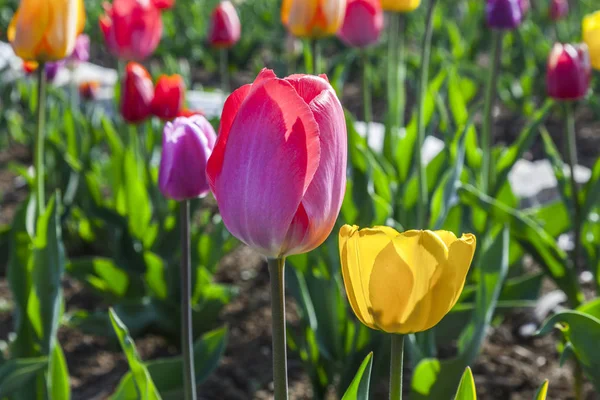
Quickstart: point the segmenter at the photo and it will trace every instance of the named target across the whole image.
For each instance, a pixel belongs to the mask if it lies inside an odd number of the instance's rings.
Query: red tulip
[[[381,7],[380,0],[350,0],[347,5],[345,16],[342,27],[338,32],[338,36],[343,42],[349,46],[358,47],[365,47],[374,44],[378,41],[383,28],[384,22],[383,12]]]
[[[176,74],[171,76],[163,75],[160,76],[157,82],[154,93],[154,97],[151,104],[152,114],[163,120],[171,120],[177,117],[183,108],[185,97],[185,84],[182,77]]]
[[[217,142],[207,166],[207,176],[225,225],[234,236],[268,257],[276,257],[307,252],[319,246],[330,234],[340,210],[346,187],[347,133],[343,109],[326,76],[294,75],[279,80],[271,70],[264,69],[252,84],[243,86],[230,95],[224,106]]]
[[[132,123],[138,123],[148,118],[151,114],[151,105],[154,95],[154,88],[151,77],[145,68],[141,65],[131,61],[127,66],[121,89],[121,114],[126,121]]]
[[[576,100],[585,97],[589,89],[591,77],[591,65],[587,45],[583,44],[576,45],[555,43],[548,60],[546,81],[548,94],[551,97],[558,100]]]
[[[152,0],[155,7],[162,10],[163,9],[168,9],[174,6],[175,0]]]
[[[208,41],[212,46],[220,48],[228,48],[234,45],[240,39],[241,31],[241,24],[236,9],[230,1],[222,1],[214,10],[211,17],[211,21],[210,30],[208,36]]]
[[[549,15],[551,20],[556,21],[563,18],[567,16],[569,11],[569,5],[567,0],[552,0],[549,9]]]
[[[142,61],[152,53],[158,45],[162,34],[163,27],[160,10],[149,0],[114,0],[113,5],[105,4],[106,14],[100,17],[100,25],[108,50],[120,59]]]

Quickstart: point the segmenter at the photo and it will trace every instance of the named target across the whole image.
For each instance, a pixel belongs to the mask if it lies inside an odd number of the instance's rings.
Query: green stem
[[[502,31],[492,30],[492,57],[485,94],[484,105],[484,117],[482,135],[481,139],[483,152],[482,179],[482,188],[484,193],[490,194],[492,190],[492,166],[493,162],[492,157],[493,121],[493,111],[496,94],[497,83],[500,67],[503,35]]]
[[[575,377],[574,388],[574,396],[575,400],[583,400],[583,370],[581,365],[579,361],[575,359],[575,369],[574,373]]]
[[[287,369],[286,327],[285,312],[285,284],[284,280],[285,258],[278,258],[276,259],[268,259],[268,265],[270,276],[272,320],[273,361],[274,400],[287,400],[288,396]]]
[[[305,73],[308,74],[313,74],[314,70],[314,61],[313,56],[312,41],[310,40],[304,40],[303,43],[303,51],[304,61]]]
[[[367,146],[369,146],[370,128],[370,124],[372,120],[372,99],[369,78],[369,61],[368,56],[365,51],[362,56],[363,66],[363,79],[362,86],[363,92],[364,120],[366,127],[365,137],[366,137]]]
[[[388,121],[389,129],[386,129],[386,135],[384,139],[384,155],[388,160],[392,160],[395,152],[397,139],[400,134],[400,129],[404,126],[405,88],[406,69],[405,64],[405,45],[403,32],[404,30],[404,16],[400,13],[390,13],[389,20],[388,61],[387,71],[388,73]]]
[[[417,206],[417,225],[418,229],[424,229],[426,222],[426,213],[428,200],[427,177],[422,155],[422,150],[424,146],[425,136],[425,102],[428,84],[431,49],[431,45],[433,29],[433,16],[437,0],[431,0],[428,8],[426,20],[426,29],[421,50],[421,73],[419,83],[419,91],[417,92],[418,100],[418,116],[417,120],[418,124],[418,141],[416,159],[417,157],[417,170],[419,186],[419,196]]]
[[[45,174],[44,153],[45,143],[45,119],[46,97],[46,82],[45,67],[44,63],[40,63],[38,67],[38,84],[37,131],[35,142],[35,149],[34,164],[35,172],[36,192],[35,190],[38,216],[42,215],[45,209],[45,182],[44,178]]]
[[[220,64],[221,84],[221,88],[224,94],[229,93],[230,89],[229,71],[228,66],[228,49],[222,48],[220,51]]]
[[[579,199],[579,194],[575,174],[575,169],[578,163],[577,157],[576,134],[575,120],[573,108],[573,104],[567,103],[565,106],[567,136],[568,156],[568,160],[570,171],[570,177],[572,190],[573,214],[574,242],[574,251],[572,257],[573,265],[576,271],[579,271],[579,258],[581,255],[581,213]]]
[[[320,40],[314,39],[312,40],[311,41],[311,50],[313,61],[313,69],[312,74],[316,75],[320,73],[324,73],[324,71],[322,71],[322,66],[321,51],[319,41]]]
[[[193,344],[192,315],[191,301],[192,289],[190,241],[190,229],[189,225],[190,217],[190,204],[189,200],[185,200],[180,203],[181,222],[181,244],[182,248],[181,263],[181,326],[184,381],[184,400],[197,400],[196,392],[194,363]]]
[[[391,338],[391,350],[390,373],[390,387],[389,400],[402,400],[403,369],[404,349],[404,335],[397,335],[393,334]]]

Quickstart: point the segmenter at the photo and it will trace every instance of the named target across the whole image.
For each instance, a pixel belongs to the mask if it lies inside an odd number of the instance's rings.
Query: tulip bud
[[[341,28],[338,32],[338,36],[343,42],[349,46],[358,47],[365,47],[376,43],[379,39],[384,23],[383,12],[379,0],[349,0],[343,24]]]
[[[419,7],[421,0],[381,0],[381,5],[383,10],[393,12],[409,12],[413,11]]]
[[[46,79],[49,82],[53,82],[56,77],[65,64],[65,60],[59,60],[61,61],[51,62],[45,63],[44,66],[45,71]]]
[[[141,65],[131,61],[126,67],[125,76],[121,88],[121,114],[126,121],[132,123],[140,123],[151,115],[151,105],[154,95],[154,88],[151,77],[145,68]]]
[[[7,35],[15,53],[25,61],[38,61],[42,62],[59,60],[65,58],[73,51],[77,35],[82,32],[85,24],[85,12],[83,0],[56,0],[40,2],[35,0],[22,0],[9,25]]]
[[[154,52],[159,43],[162,34],[163,26],[160,12],[151,1],[127,0],[114,0],[113,5],[105,4],[105,14],[99,20],[101,30],[102,30],[107,48],[112,54],[121,59],[128,60],[142,61]]]
[[[591,77],[591,68],[587,46],[585,44],[577,45],[555,43],[548,60],[546,81],[548,94],[551,97],[558,100],[576,100],[585,97],[589,88]]]
[[[229,1],[221,1],[213,11],[211,18],[211,22],[208,37],[208,41],[210,45],[219,48],[229,48],[239,41],[241,34],[241,24],[236,10],[233,4]]]
[[[339,245],[341,265],[344,283],[348,299],[355,314],[362,323],[370,328],[390,333],[403,334],[425,331],[438,324],[457,302],[465,284],[466,277],[476,249],[476,237],[471,234],[465,234],[459,239],[450,231],[410,231],[399,233],[390,227],[377,227],[359,230],[357,226],[344,225],[339,232]]]
[[[318,38],[333,35],[337,32],[341,25],[345,14],[347,0],[316,0],[312,1],[300,0],[284,0],[281,13],[282,22],[293,35],[303,38]]]
[[[74,49],[72,53],[68,58],[71,63],[75,63],[86,62],[90,59],[90,40],[89,36],[85,34],[82,34],[77,37]]]
[[[165,125],[163,136],[163,145],[159,173],[159,188],[165,197],[180,201],[194,198],[205,195],[209,190],[206,174],[206,165],[216,141],[216,134],[210,123],[202,116],[195,116],[190,118],[180,117]]]
[[[487,0],[486,7],[486,16],[487,24],[491,29],[506,30],[510,30],[514,29],[520,25],[524,16],[524,13],[522,0]]]
[[[161,75],[158,80],[155,88],[154,95],[151,106],[153,114],[163,120],[171,120],[178,116],[184,105],[185,93],[185,84],[182,77],[176,74],[171,76]]]
[[[225,102],[217,142],[207,167],[209,183],[217,201],[224,224],[233,235],[267,257],[279,257],[307,252],[319,246],[330,234],[339,213],[346,189],[347,133],[343,110],[334,90],[324,76],[294,75],[279,80],[271,70],[264,69],[252,84],[244,86],[233,92]]]
[[[568,14],[569,10],[569,6],[567,0],[552,0],[549,9],[549,16],[551,20],[556,21],[560,19],[565,18]]]
[[[588,46],[592,65],[594,69],[600,70],[600,11],[595,12],[595,13],[585,16],[583,20],[583,40]]]

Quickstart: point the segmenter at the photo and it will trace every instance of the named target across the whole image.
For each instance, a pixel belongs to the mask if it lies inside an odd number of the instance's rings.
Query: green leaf
[[[592,300],[577,307],[576,311],[578,311],[587,314],[600,320],[600,297]]]
[[[590,179],[585,186],[582,192],[584,201],[581,212],[582,212],[582,218],[586,218],[599,203],[600,201],[600,157],[596,162],[592,170],[592,175]]]
[[[194,345],[194,353],[195,381],[197,385],[203,382],[217,367],[226,347],[228,333],[226,328],[221,328],[204,334]],[[163,400],[178,400],[183,398],[183,362],[181,357],[173,357],[171,358],[154,360],[146,364],[149,373],[152,379],[161,395]],[[136,388],[132,373],[128,372],[122,379],[112,398],[114,400],[118,399],[123,400],[135,400],[137,395]]]
[[[0,365],[0,399],[10,395],[24,387],[30,384],[31,380],[40,372],[44,370],[48,364],[48,357],[39,357],[37,358],[22,358],[9,360]]]
[[[53,348],[48,367],[48,373],[46,379],[47,390],[48,390],[50,399],[62,399],[66,400],[70,399],[70,379],[65,357],[58,341]]]
[[[67,270],[69,274],[88,284],[94,289],[100,292],[102,295],[110,297],[121,298],[125,295],[129,285],[129,279],[126,273],[115,264],[114,260],[100,257],[92,257],[90,258],[83,258],[70,261],[67,265]]]
[[[565,165],[548,131],[544,128],[542,128],[542,136],[545,152],[552,166],[555,177],[556,177],[560,195],[564,203],[567,204],[570,210],[574,210],[572,194],[572,188],[569,180],[565,174]]]
[[[553,316],[546,320],[537,334],[543,335],[547,334],[556,327],[561,331],[566,341],[571,344],[573,352],[581,365],[586,375],[597,391],[600,391],[600,359],[597,355],[598,344],[600,341],[600,320],[594,317],[578,311],[564,311]]]
[[[535,396],[534,400],[546,400],[547,395],[548,391],[549,381],[548,382],[547,378],[538,390]]]
[[[152,216],[152,210],[150,198],[144,182],[144,177],[142,173],[144,167],[137,158],[133,148],[131,147],[126,150],[122,167],[125,201],[130,232],[136,237],[143,240],[148,231]]]
[[[370,382],[373,360],[373,354],[371,351],[364,360],[347,390],[341,400],[369,400],[369,394]]]
[[[133,340],[130,336],[126,326],[121,321],[111,307],[109,313],[113,328],[116,333],[122,349],[126,356],[132,376],[136,390],[134,399],[145,400],[161,400],[161,397],[153,381],[147,368],[140,358],[135,347]],[[113,397],[112,400],[128,400],[131,398],[123,397]]]
[[[458,390],[455,397],[455,400],[475,400],[477,399],[475,382],[470,367],[467,367],[461,379]]]
[[[150,252],[144,252],[144,258],[147,268],[145,276],[148,285],[154,296],[162,300],[166,299],[168,294],[167,283],[165,279],[165,265],[164,260],[154,253]]]

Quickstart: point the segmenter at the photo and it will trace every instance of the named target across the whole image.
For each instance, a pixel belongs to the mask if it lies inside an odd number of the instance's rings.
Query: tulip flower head
[[[213,47],[222,48],[229,48],[239,41],[241,34],[241,24],[236,10],[231,1],[221,1],[213,11],[211,18],[211,22],[208,37],[208,41]]]
[[[153,3],[155,7],[161,10],[172,8],[175,2],[175,0],[152,0]]]
[[[378,41],[384,25],[384,21],[383,12],[379,0],[349,0],[347,5],[346,12],[342,27],[338,32],[338,36],[343,42],[349,46],[358,47],[365,47],[374,44]]]
[[[177,117],[183,108],[185,97],[185,84],[182,77],[176,74],[177,75],[168,76],[164,75],[160,76],[156,84],[154,95],[151,105],[153,115],[158,117],[163,120],[172,120]]]
[[[409,12],[413,11],[419,7],[421,0],[381,0],[381,5],[384,11],[395,12]]]
[[[339,245],[343,277],[348,299],[355,314],[362,323],[371,328],[389,333],[404,334],[425,331],[436,325],[451,309],[456,303],[463,289],[466,277],[476,249],[476,237],[468,233],[458,238],[450,231],[410,231],[399,233],[390,227],[377,227],[359,230],[357,226],[344,225],[339,232]]]
[[[100,88],[100,82],[96,81],[87,81],[80,84],[78,88],[80,97],[87,100],[92,100],[97,99]]]
[[[68,57],[68,61],[75,64],[88,61],[90,57],[90,40],[89,36],[85,34],[82,34],[77,37],[74,49],[70,56]]]
[[[590,85],[591,75],[591,65],[587,45],[584,44],[576,45],[555,43],[548,60],[546,81],[548,94],[551,97],[558,100],[577,100],[586,96]]]
[[[215,144],[216,136],[214,129],[205,117],[197,115],[189,118],[180,117],[165,125],[163,136],[163,145],[159,171],[159,188],[165,197],[179,201],[195,198],[205,195],[210,190],[206,175],[206,165]]]
[[[225,102],[217,142],[207,168],[209,183],[217,201],[224,224],[233,235],[265,256],[274,258],[307,252],[319,246],[330,234],[340,210],[346,188],[347,132],[343,110],[335,92],[325,76],[295,75],[280,80],[271,70],[263,69],[252,85],[246,85],[233,92]]]
[[[319,38],[334,35],[342,25],[345,13],[347,0],[283,0],[281,15],[282,21],[289,31],[297,37],[304,38]]]
[[[141,65],[131,61],[126,67],[124,80],[121,86],[121,114],[126,121],[132,123],[139,123],[151,116],[151,104],[154,97],[154,87],[151,77],[146,69]]]
[[[564,18],[568,15],[569,9],[568,0],[552,0],[549,7],[549,16],[551,20],[556,21]]]
[[[163,25],[160,11],[151,0],[114,0],[112,4],[104,4],[105,14],[101,17],[99,22],[108,50],[117,57],[124,60],[142,61],[154,52],[160,41],[163,29]]]
[[[37,0],[21,0],[19,7],[9,25],[7,35],[14,51],[19,57],[26,61],[36,61],[43,62],[60,60],[71,54],[75,45],[77,35],[83,31],[85,23],[85,12],[83,0],[54,0],[41,2]]]
[[[486,18],[487,24],[491,29],[506,30],[511,30],[517,28],[522,22],[524,15],[524,4],[522,0],[487,0],[486,7]]]
[[[585,16],[583,20],[583,40],[588,46],[592,65],[594,69],[600,70],[600,11],[595,12],[595,13]]]

